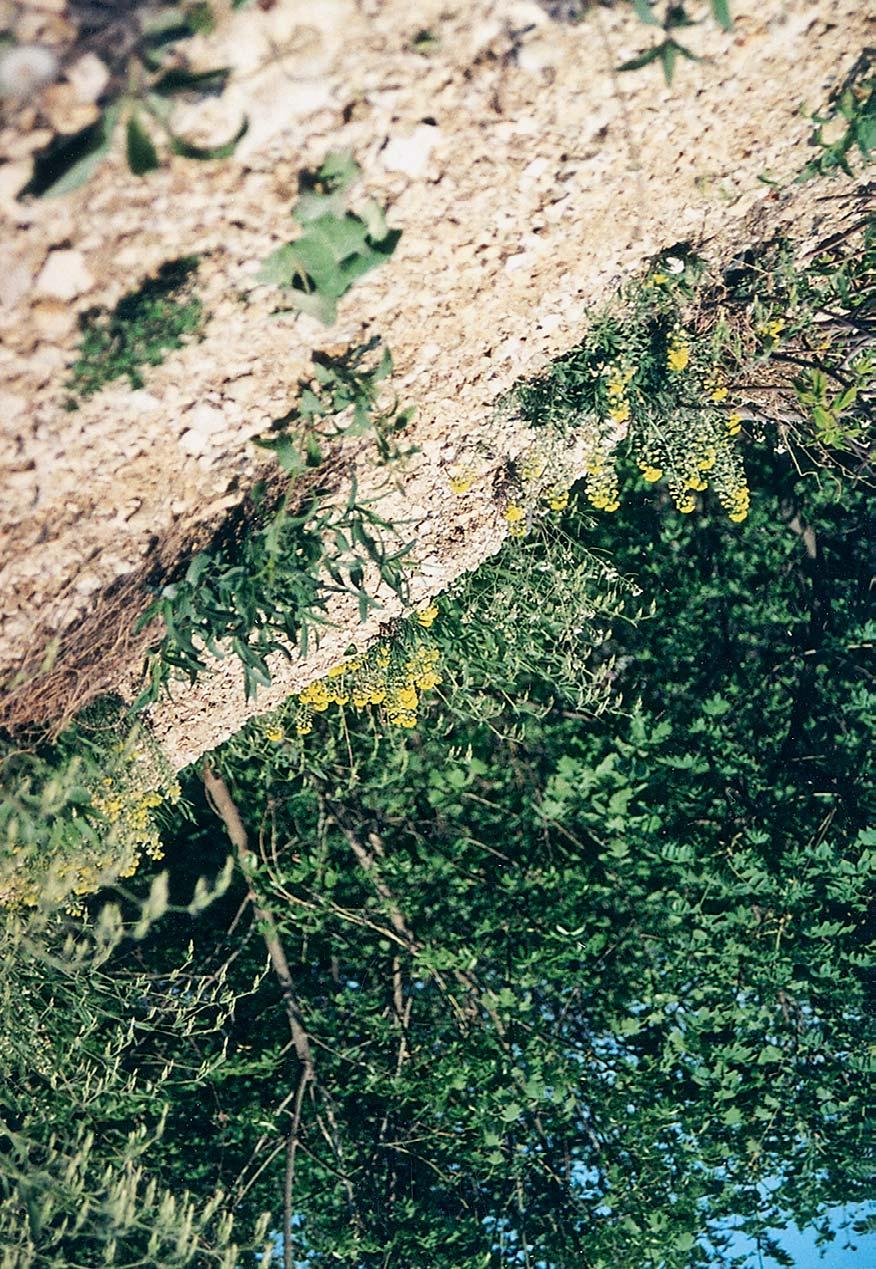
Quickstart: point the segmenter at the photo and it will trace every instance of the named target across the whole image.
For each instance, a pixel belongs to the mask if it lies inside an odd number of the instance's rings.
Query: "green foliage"
[[[203,321],[202,303],[192,292],[192,279],[198,263],[194,257],[163,264],[157,275],[121,299],[111,313],[100,309],[89,310],[80,317],[82,336],[77,360],[73,364],[68,386],[75,397],[88,398],[114,379],[126,375],[133,388],[143,388],[142,365],[159,365],[168,350],[181,347],[185,337],[199,331]],[[75,400],[71,399],[68,408],[75,408]]]
[[[126,88],[112,95],[96,122],[71,135],[55,135],[47,146],[35,155],[33,175],[21,195],[61,196],[85,184],[111,153],[117,125],[124,120],[126,161],[132,174],[140,177],[161,166],[161,158],[153,136],[159,134],[173,153],[197,160],[229,158],[249,126],[245,118],[229,141],[213,146],[198,146],[175,132],[171,124],[174,97],[189,97],[223,92],[230,71],[226,67],[197,72],[190,69],[184,55],[172,47],[199,32],[213,29],[213,15],[208,3],[196,3],[174,8],[160,9],[142,22],[142,35],[128,63]]]
[[[316,174],[302,176],[302,193],[292,213],[301,231],[295,240],[277,249],[264,261],[259,276],[260,281],[282,287],[288,306],[315,317],[327,326],[335,321],[338,301],[360,277],[382,263],[392,255],[401,235],[387,226],[384,210],[372,201],[365,202],[356,214],[345,209],[346,194],[359,175],[359,168],[348,152],[330,154]]]
[[[167,906],[165,886],[157,879],[134,921],[126,921],[117,907],[103,907],[93,920],[75,924],[37,913],[24,919],[4,913],[0,922],[0,952],[4,970],[0,996],[0,1261],[11,1269],[67,1269],[72,1265],[135,1266],[237,1266],[243,1253],[264,1250],[267,1217],[258,1222],[252,1238],[235,1242],[233,1221],[220,1190],[206,1196],[191,1196],[184,1185],[167,1186],[148,1166],[162,1139],[170,1105],[222,1058],[203,1059],[200,1045],[227,1025],[236,1003],[220,975],[202,974],[184,955],[163,979],[106,963],[127,936],[141,937]],[[138,1054],[142,1034],[164,1039],[145,1056]]]
[[[239,538],[229,531],[210,548],[195,555],[181,579],[163,587],[140,621],[141,628],[158,616],[164,624],[164,634],[158,649],[149,655],[148,684],[136,706],[155,700],[175,672],[194,680],[205,665],[205,654],[216,656],[235,655],[243,665],[245,689],[249,697],[272,680],[266,658],[277,651],[289,656],[297,645],[303,655],[325,620],[329,599],[344,592],[356,596],[362,621],[378,603],[367,589],[366,569],[373,564],[381,580],[402,595],[407,592],[403,561],[410,547],[388,547],[384,536],[391,527],[370,506],[357,502],[355,485],[345,506],[330,506],[316,494],[308,494],[295,512],[285,497],[273,510],[255,497],[256,522],[246,525]]]
[[[135,873],[144,858],[159,859],[162,854],[159,826],[163,806],[177,803],[181,791],[154,743],[142,728],[131,725],[123,705],[109,700],[86,711],[52,741],[42,735],[21,733],[0,740],[0,909],[82,910],[84,897]]]
[[[689,515],[715,495],[734,523],[744,522],[751,501],[742,464],[742,438],[771,436],[773,443],[789,447],[800,461],[829,469],[860,468],[869,453],[874,381],[872,279],[876,258],[876,222],[870,219],[798,265],[792,243],[781,240],[743,254],[720,277],[710,273],[686,243],[660,255],[646,275],[630,284],[595,317],[585,340],[539,375],[516,386],[506,405],[518,409],[525,421],[560,435],[589,436],[586,493],[594,508],[614,513],[620,503],[617,443],[635,459],[644,485],[665,481],[676,510]]]
[[[839,89],[832,94],[826,110],[811,117],[816,126],[809,142],[820,151],[804,167],[797,180],[804,181],[816,176],[835,175],[838,170],[853,177],[852,157],[857,149],[865,164],[869,162],[871,153],[876,147],[876,77],[872,72],[873,65],[872,52],[868,50],[859,58]]]
[[[749,1233],[763,1250],[789,1219],[811,1224],[827,1207],[863,1196],[865,911],[873,874],[872,733],[875,701],[860,663],[870,640],[864,491],[797,475],[786,456],[752,454],[753,511],[741,529],[721,519],[660,517],[638,500],[597,525],[573,499],[563,531],[589,551],[605,552],[655,600],[650,620],[620,624],[596,657],[609,662],[619,713],[583,717],[554,690],[551,624],[518,618],[521,644],[530,630],[529,655],[505,679],[488,656],[477,691],[493,700],[484,722],[454,704],[434,705],[420,730],[377,735],[366,718],[320,716],[304,747],[289,733],[271,744],[255,723],[217,755],[261,855],[256,881],[279,926],[293,973],[295,1002],[316,1054],[316,1075],[334,1124],[304,1119],[292,1198],[299,1220],[295,1253],[312,1263],[461,1269],[526,1263],[723,1268],[752,1262],[728,1249],[730,1227]],[[258,1174],[260,1160],[286,1140],[297,1073],[281,1026],[268,1026],[269,983],[232,1035],[230,1069],[216,1068],[206,1096],[170,1116],[164,1141],[203,1140],[191,1183],[209,1189],[216,1177],[211,1098],[223,1107],[222,1166],[240,1168],[241,1212],[269,1204],[283,1166]],[[434,625],[463,662],[470,642],[448,600]],[[180,853],[201,858],[212,837],[202,821],[182,833]],[[253,970],[244,941],[227,949],[243,978]]]
[[[671,85],[678,57],[695,62],[701,59],[675,38],[672,32],[694,25],[683,5],[673,0],[667,0],[662,23],[655,12],[656,4],[650,0],[630,0],[637,15],[644,24],[663,28],[665,35],[662,41],[621,64],[617,69],[622,72],[637,70],[659,60],[667,85]],[[728,0],[711,0],[710,7],[714,21],[726,31],[730,31],[733,27]]]
[[[729,383],[744,381],[754,428],[768,428],[779,443],[788,445],[802,460],[828,469],[842,467],[860,468],[870,452],[874,378],[876,370],[872,349],[876,325],[873,311],[872,282],[876,261],[876,220],[871,216],[860,226],[852,226],[839,245],[831,243],[812,254],[804,268],[795,263],[793,243],[781,240],[745,257],[725,278],[726,288],[719,301],[722,311],[714,333],[723,346],[722,362]]]
[[[384,462],[399,455],[393,438],[408,425],[413,411],[399,409],[397,399],[384,400],[382,386],[391,377],[393,366],[390,350],[385,346],[376,362],[370,357],[380,346],[380,337],[375,337],[338,355],[314,352],[312,377],[299,382],[299,396],[293,409],[273,423],[270,434],[258,439],[257,444],[276,453],[280,467],[294,478],[308,467],[317,466],[324,460],[324,442],[343,436],[374,435],[380,458]]]
[[[737,441],[740,419],[730,401],[723,365],[725,343],[714,319],[709,331],[693,306],[702,288],[703,263],[687,249],[681,247],[659,259],[643,280],[632,283],[596,317],[583,344],[553,363],[545,373],[514,388],[511,399],[527,422],[568,434],[574,430],[593,434],[587,456],[587,495],[594,508],[614,513],[620,504],[616,451],[618,440],[624,433],[646,483],[665,480],[676,509],[687,515],[697,508],[697,495],[711,487],[730,518],[739,524],[747,516],[748,492]]]
[[[592,550],[560,526],[542,521],[522,540],[514,542],[456,584],[441,598],[433,636],[441,658],[446,705],[461,717],[486,721],[549,708],[553,702],[597,713],[607,705],[611,694],[611,665],[597,651],[607,636],[612,618],[628,619],[629,600],[638,593],[638,587],[618,572],[605,556]]]

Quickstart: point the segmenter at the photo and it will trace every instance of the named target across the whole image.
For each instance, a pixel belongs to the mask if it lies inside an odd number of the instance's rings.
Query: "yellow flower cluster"
[[[606,453],[595,453],[588,462],[586,469],[585,492],[587,499],[594,508],[608,512],[615,512],[620,504],[620,494],[616,467],[613,457]]]
[[[756,329],[758,334],[765,339],[773,342],[777,341],[785,327],[785,321],[780,318],[774,318],[759,323]]]
[[[740,458],[731,438],[738,430],[738,421],[731,427],[710,415],[700,415],[695,425],[668,431],[637,446],[637,462],[643,478],[648,483],[656,482],[666,475],[671,496],[679,513],[690,514],[696,509],[696,495],[712,486],[719,500],[735,522],[741,522],[748,510],[749,494]]]
[[[622,363],[606,367],[606,393],[608,400],[608,417],[620,425],[629,421],[631,413],[627,392],[628,385],[634,375],[634,368]]]
[[[706,379],[706,387],[709,393],[710,399],[714,404],[719,404],[725,400],[729,394],[729,390],[726,385],[726,377],[721,369],[716,367]]]
[[[332,668],[326,676],[310,685],[298,695],[295,725],[297,736],[302,737],[313,731],[313,714],[326,712],[332,704],[340,706],[351,704],[357,711],[376,705],[389,724],[407,728],[415,726],[422,695],[438,686],[442,681],[439,669],[440,654],[437,648],[422,644],[401,653],[389,639],[381,639],[363,656],[345,661]],[[418,616],[432,615],[427,623],[419,622],[420,626],[431,627],[438,609],[431,605]]]
[[[510,537],[521,537],[525,535],[527,526],[527,515],[525,507],[517,503],[511,502],[505,509],[503,515],[508,527]]]
[[[459,467],[451,470],[449,477],[449,486],[451,491],[454,495],[461,496],[468,492],[472,487],[475,482],[476,474],[471,467]]]
[[[159,860],[164,852],[154,813],[163,803],[177,803],[182,791],[174,779],[157,789],[155,765],[141,749],[130,751],[123,747],[124,759],[113,772],[102,777],[90,796],[90,806],[81,814],[75,806],[70,810],[71,821],[83,818],[99,836],[94,844],[71,829],[69,851],[64,843],[47,857],[43,851],[37,856],[17,845],[7,849],[13,864],[5,873],[0,884],[0,906],[35,906],[46,897],[62,903],[72,913],[80,910],[78,899],[87,894],[94,893],[111,880],[133,876],[144,857]]]
[[[690,346],[686,335],[680,328],[670,334],[667,351],[667,368],[674,373],[681,373],[687,368],[690,358]]]
[[[514,465],[514,476],[510,498],[502,513],[510,536],[518,538],[525,536],[531,524],[545,504],[554,512],[561,512],[568,506],[569,490],[573,475],[567,449],[556,436],[546,433],[536,440],[520,457]]]

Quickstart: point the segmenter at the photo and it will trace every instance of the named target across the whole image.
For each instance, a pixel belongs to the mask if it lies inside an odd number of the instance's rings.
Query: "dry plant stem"
[[[257,861],[249,847],[246,833],[238,810],[223,779],[206,764],[203,773],[205,788],[211,805],[225,826],[247,884],[249,897],[253,905],[254,913],[261,930],[274,972],[279,984],[295,1050],[307,1081],[313,1080],[315,1075],[311,1046],[303,1025],[295,997],[292,978],[287,958],[272,914],[261,905],[252,880]]]
[[[294,1178],[294,1160],[299,1141],[301,1106],[305,1092],[310,1088],[311,1100],[316,1086],[315,1066],[311,1046],[294,992],[294,986],[288,960],[273,915],[260,902],[253,879],[257,864],[256,857],[250,847],[241,816],[224,781],[206,763],[203,772],[205,790],[210,804],[224,824],[247,884],[256,922],[261,931],[272,967],[280,987],[293,1045],[301,1067],[301,1073],[294,1114],[287,1145],[286,1183],[284,1187],[284,1204],[287,1187],[289,1192],[289,1207],[284,1213],[290,1223],[288,1229],[284,1229],[284,1260],[286,1255],[285,1247],[291,1248],[291,1184]],[[335,1115],[328,1097],[323,1090],[321,1101],[328,1127],[323,1121],[323,1116],[315,1109],[316,1121],[326,1141],[339,1163],[351,1211],[355,1216],[355,1201],[351,1182],[343,1169],[343,1159]]]

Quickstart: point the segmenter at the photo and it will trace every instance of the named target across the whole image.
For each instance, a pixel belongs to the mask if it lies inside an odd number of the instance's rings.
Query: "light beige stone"
[[[74,91],[79,102],[86,104],[96,102],[109,82],[109,70],[101,59],[92,52],[84,54],[69,66],[66,71],[66,76]]]
[[[36,282],[37,292],[63,300],[71,300],[91,290],[94,285],[94,278],[89,270],[81,253],[73,249],[63,249],[50,252]]]

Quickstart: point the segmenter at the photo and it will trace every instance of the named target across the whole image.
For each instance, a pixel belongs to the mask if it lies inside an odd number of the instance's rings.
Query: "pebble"
[[[81,252],[71,249],[61,249],[50,252],[36,282],[36,289],[39,293],[63,300],[71,300],[89,291],[94,285],[94,280],[86,265]]]

